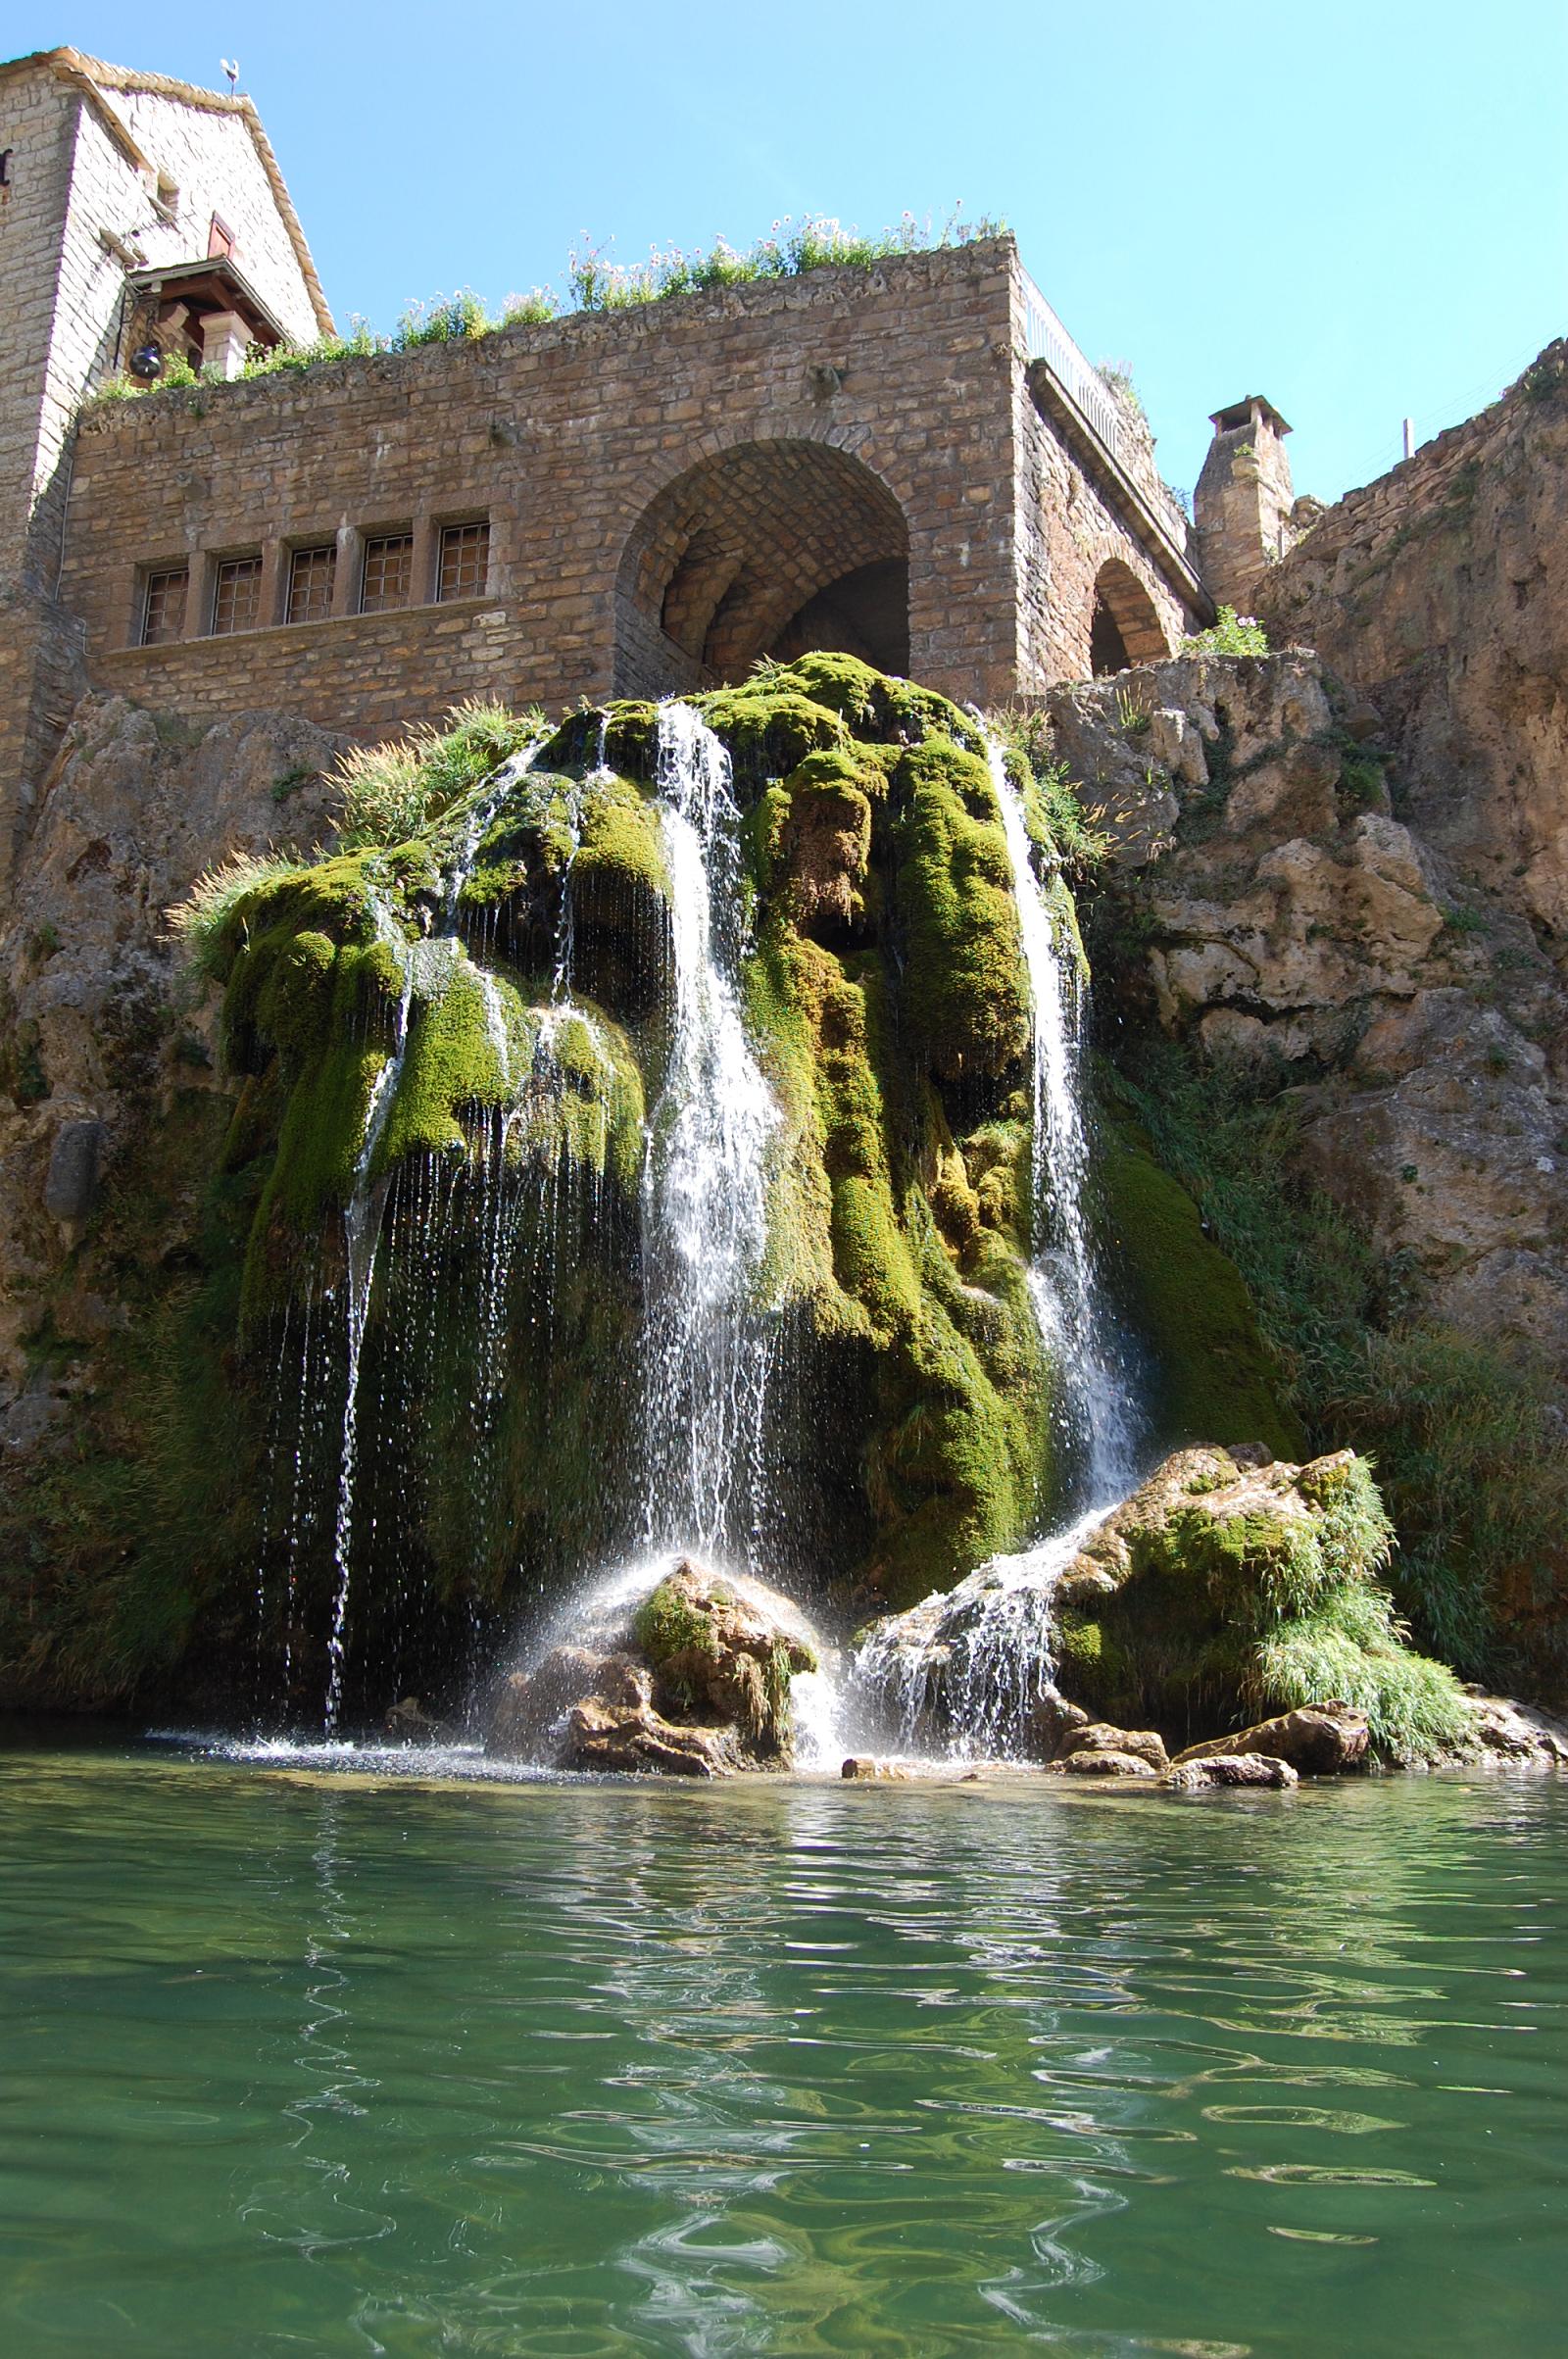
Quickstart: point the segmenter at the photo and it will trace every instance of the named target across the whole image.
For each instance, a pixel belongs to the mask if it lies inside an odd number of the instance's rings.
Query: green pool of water
[[[1076,2353],[1457,2354],[1562,2348],[1568,2305],[1568,1785],[1446,1779],[1185,1800],[999,1789],[446,1785],[311,1775],[183,1756],[11,1748],[0,1759],[0,2350],[225,2359],[231,2354],[937,2353],[1039,2345]]]

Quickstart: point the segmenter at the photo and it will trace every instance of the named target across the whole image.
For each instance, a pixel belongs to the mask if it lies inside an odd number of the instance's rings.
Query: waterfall
[[[1087,996],[1073,943],[1063,940],[1065,916],[1050,909],[1036,874],[1021,795],[1009,776],[1001,744],[988,731],[985,750],[1006,843],[1031,1001],[1032,1159],[1031,1291],[1044,1340],[1054,1355],[1064,1394],[1063,1438],[1080,1464],[1079,1486],[1102,1508],[1124,1494],[1136,1479],[1139,1419],[1121,1350],[1098,1283],[1086,1205],[1090,1146],[1081,1067]]]
[[[941,1740],[963,1757],[1028,1752],[1034,1711],[1054,1692],[1054,1591],[1092,1533],[1137,1480],[1141,1417],[1124,1352],[1098,1281],[1087,1204],[1090,1141],[1082,1066],[1087,996],[1066,908],[1053,911],[1038,878],[1022,801],[997,738],[986,732],[986,754],[1005,839],[1031,1002],[1031,1300],[1060,1393],[1057,1428],[1069,1458],[1068,1496],[1088,1500],[1087,1512],[1017,1553],[991,1558],[954,1588],[877,1625],[856,1652],[853,1685],[874,1718],[893,1723],[897,1741],[914,1750]]]
[[[393,955],[401,984],[388,1054],[369,1085],[364,1131],[343,1218],[345,1268],[342,1284],[345,1383],[333,1514],[324,1733],[335,1736],[342,1710],[358,1498],[362,1376],[365,1339],[381,1244],[389,1182],[373,1169],[407,1058],[414,1002],[438,998],[466,958],[457,931],[462,891],[487,829],[513,788],[531,766],[540,746],[526,746],[500,766],[465,815],[446,871],[439,932],[412,944],[382,896],[372,895],[371,911],[378,938]],[[306,1452],[307,1404],[319,1394],[321,1368],[313,1357],[311,1304],[307,1301],[302,1367],[302,1400],[293,1452],[294,1498],[286,1529],[288,1564],[284,1682],[287,1694],[294,1638],[294,1605],[299,1556],[315,1519],[298,1496]],[[491,975],[478,971],[487,1028],[503,1076],[510,1079],[513,1054],[499,992]],[[484,1159],[484,1184],[493,1197],[500,1180],[505,1128],[499,1124]],[[499,1343],[494,1306],[482,1302],[480,1329],[491,1348]],[[493,1288],[497,1264],[506,1267],[498,1235],[486,1260],[486,1277]],[[259,1582],[259,1606],[265,1599],[264,1577]],[[289,1348],[286,1322],[281,1350]]]
[[[947,1593],[936,1593],[914,1608],[877,1624],[856,1653],[852,1684],[879,1738],[888,1738],[912,1753],[943,1746],[962,1758],[1026,1755],[1031,1748],[1033,1715],[1054,1692],[1054,1597],[1057,1584],[1108,1510],[1100,1506],[1019,1553],[991,1558]]]
[[[767,1154],[779,1116],[746,1037],[738,996],[744,931],[740,883],[739,811],[733,797],[728,754],[690,707],[672,701],[659,707],[655,780],[670,886],[671,1000],[666,1072],[650,1123],[643,1189],[643,1249],[647,1315],[644,1349],[646,1469],[644,1539],[651,1549],[686,1548],[744,1561],[750,1557],[760,1504],[760,1444],[768,1349],[767,1321],[754,1297],[767,1240]]]
[[[332,1609],[328,1640],[328,1681],[324,1716],[325,1734],[335,1735],[342,1701],[358,1448],[360,1382],[364,1339],[380,1233],[385,1189],[372,1183],[372,1167],[405,1059],[416,970],[415,956],[378,899],[374,905],[378,930],[393,946],[402,965],[402,988],[389,1056],[371,1083],[363,1141],[356,1165],[352,1193],[344,1213],[345,1251],[346,1388],[334,1523]]]

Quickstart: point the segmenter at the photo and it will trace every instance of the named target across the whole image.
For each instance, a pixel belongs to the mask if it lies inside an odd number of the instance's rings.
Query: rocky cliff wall
[[[1107,1233],[1132,1269],[1170,1209],[1152,1200],[1151,1142],[1252,1285],[1296,1408],[1315,1447],[1373,1447],[1401,1533],[1401,1598],[1428,1642],[1475,1672],[1502,1666],[1547,1696],[1564,1690],[1567,1494],[1561,1382],[1568,1354],[1561,1051],[1568,1008],[1548,931],[1424,825],[1396,730],[1308,655],[1189,657],[1056,694],[1051,714],[1057,754],[1113,842],[1091,931],[1118,1152],[1107,1170]],[[255,713],[204,730],[111,699],[79,705],[24,848],[0,952],[0,1439],[13,1468],[46,1454],[54,1471],[29,1489],[22,1526],[0,1528],[8,1694],[123,1696],[132,1638],[116,1620],[121,1589],[145,1652],[159,1591],[147,1568],[150,1534],[174,1567],[203,1550],[226,1568],[224,1520],[245,1471],[221,1371],[234,1330],[235,1207],[203,1187],[233,1106],[216,1060],[215,1012],[179,975],[164,917],[199,872],[231,854],[326,840],[334,738],[299,719]],[[148,1431],[167,1420],[208,1441],[172,1491],[149,1479]],[[35,1622],[49,1676],[27,1671]]]
[[[1414,1575],[1408,1604],[1441,1623],[1449,1653],[1486,1661],[1486,1626],[1529,1635],[1536,1680],[1560,1686],[1565,1584],[1557,1519],[1568,1499],[1561,1442],[1568,1358],[1567,996],[1549,933],[1506,893],[1477,880],[1473,839],[1418,822],[1432,790],[1412,783],[1398,733],[1305,652],[1250,659],[1189,657],[1056,693],[1050,710],[1057,752],[1112,845],[1090,938],[1112,1078],[1254,1287],[1310,1434],[1382,1447]]]
[[[1568,938],[1568,581],[1562,554],[1568,529],[1568,341],[1550,345],[1498,403],[1423,447],[1410,461],[1343,500],[1265,576],[1255,607],[1276,644],[1305,644],[1370,703],[1391,753],[1398,813],[1499,909],[1525,915],[1556,957]]]
[[[200,1102],[219,1089],[213,1047],[215,1015],[183,988],[164,915],[205,868],[286,842],[310,847],[328,831],[324,779],[340,742],[306,721],[253,713],[205,729],[92,695],[78,704],[44,788],[0,936],[0,1447],[16,1449],[65,1412],[73,1389],[61,1366],[128,1313],[105,1289],[117,1283],[77,1250],[91,1212],[122,1198],[125,1172],[164,1126],[200,1118]]]

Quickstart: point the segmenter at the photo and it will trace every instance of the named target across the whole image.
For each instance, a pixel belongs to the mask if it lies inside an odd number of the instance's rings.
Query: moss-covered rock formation
[[[1307,1463],[1244,1464],[1223,1450],[1181,1450],[1107,1520],[1060,1584],[1058,1680],[1063,1693],[1106,1720],[1136,1726],[1152,1723],[1181,1745],[1298,1707],[1341,1701],[1365,1712],[1375,1755],[1398,1763],[1437,1758],[1466,1745],[1473,1715],[1450,1671],[1412,1650],[1382,1577],[1392,1553],[1393,1530],[1365,1460],[1346,1450]]]
[[[558,1593],[638,1538],[645,1131],[669,1057],[670,874],[657,793],[658,712],[631,702],[546,724],[475,707],[447,735],[351,758],[338,850],[311,860],[253,860],[206,879],[185,910],[195,980],[220,985],[228,1133],[215,1155],[209,1128],[161,1142],[183,1198],[218,1207],[202,1228],[203,1325],[178,1388],[140,1436],[136,1496],[177,1496],[179,1531],[203,1527],[203,1436],[224,1402],[223,1539],[183,1582],[146,1533],[115,1520],[116,1598],[158,1635],[93,1695],[179,1687],[181,1657],[217,1685],[311,1716],[333,1604],[350,1297],[364,1284],[349,1623],[351,1712],[483,1660],[525,1601]],[[740,816],[729,925],[749,1035],[775,1101],[768,1244],[752,1309],[772,1333],[761,1561],[870,1608],[903,1606],[1037,1530],[1063,1491],[1053,1448],[1055,1383],[1029,1296],[1030,1008],[1005,842],[978,726],[944,699],[841,656],[814,655],[694,701],[730,755]],[[1288,1441],[1248,1304],[1177,1191],[1147,1269],[1127,1248],[1127,1291],[1171,1391],[1170,1432]],[[1043,882],[1053,882],[1057,845],[1048,797],[1018,768]],[[1204,1315],[1172,1313],[1170,1238],[1178,1232]],[[1112,1163],[1107,1235],[1143,1227]]]
[[[244,1279],[245,1352],[266,1356],[311,1302],[343,1296],[350,1206],[383,1238],[366,1341],[377,1396],[398,1398],[397,1430],[371,1443],[397,1462],[401,1548],[449,1608],[472,1593],[497,1609],[525,1582],[551,1587],[638,1521],[629,1411],[644,1113],[658,1093],[666,1042],[669,879],[654,789],[655,709],[633,704],[564,721],[525,773],[452,798],[406,842],[359,849],[210,899],[195,927],[201,965],[223,986],[226,1056],[243,1085],[224,1157],[228,1171],[261,1171]],[[1001,820],[976,727],[948,703],[844,658],[817,656],[698,702],[731,755],[745,823],[737,853],[748,936],[740,978],[755,1046],[781,1111],[759,1303],[777,1321],[781,1364],[775,1548],[897,1601],[949,1580],[1023,1533],[1050,1499],[1051,1382],[1026,1286],[1029,1004]],[[464,1354],[487,1315],[510,1357],[489,1411],[533,1448],[482,1436],[490,1533],[452,1511],[457,1469],[439,1466],[444,1434],[463,1451]],[[424,1316],[433,1337],[416,1397],[403,1398],[394,1321]],[[579,1283],[591,1300],[540,1366],[517,1341],[560,1326]],[[485,1267],[500,1224],[510,1239],[501,1299],[484,1309]],[[574,1423],[598,1436],[597,1468],[559,1441]],[[361,805],[377,807],[362,757]],[[836,1562],[812,1542],[832,1530]]]
[[[491,1693],[485,1711],[488,1749],[563,1768],[721,1777],[739,1768],[789,1768],[797,1761],[792,1680],[821,1667],[815,1632],[793,1601],[746,1575],[721,1575],[690,1558],[677,1558],[635,1602],[618,1589],[612,1600],[590,1600],[567,1636],[549,1647],[528,1668],[508,1674]]]

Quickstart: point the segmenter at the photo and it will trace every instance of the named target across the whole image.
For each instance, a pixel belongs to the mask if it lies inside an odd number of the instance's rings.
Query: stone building
[[[58,50],[0,67],[0,260],[13,334],[0,359],[0,724],[7,840],[24,819],[75,694],[89,685],[200,720],[263,707],[367,738],[441,713],[467,695],[545,704],[687,689],[743,675],[760,656],[838,646],[971,701],[995,703],[1163,654],[1213,612],[1204,577],[1239,579],[1290,495],[1283,455],[1253,481],[1229,445],[1206,472],[1198,534],[1159,478],[1142,413],[1088,364],[1036,289],[1010,236],[495,331],[476,338],[243,377],[250,347],[309,343],[331,325],[301,228],[251,103]],[[127,371],[153,388],[135,399],[93,401],[105,379]],[[172,356],[202,366],[196,386],[158,388]]]
[[[77,417],[83,398],[150,344],[231,371],[251,342],[307,341],[331,328],[331,318],[278,167],[251,101],[116,68],[64,48],[0,65],[0,294],[6,330],[0,340],[0,878],[5,874],[17,809],[25,807],[86,675],[82,620],[60,601]]]

